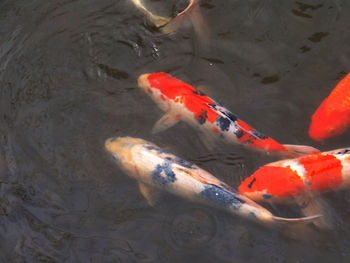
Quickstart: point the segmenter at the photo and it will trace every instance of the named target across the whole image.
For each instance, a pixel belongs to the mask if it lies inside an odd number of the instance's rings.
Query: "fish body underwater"
[[[172,19],[167,17],[156,15],[148,9],[145,5],[142,0],[130,0],[139,10],[145,14],[150,22],[164,33],[167,34],[171,34],[177,31],[180,26],[187,20],[190,20],[194,27],[194,28],[200,38],[201,37],[204,41],[208,36],[208,31],[207,26],[199,10],[199,6],[197,0],[188,0],[188,5],[182,12],[178,13],[176,17],[172,18]]]
[[[240,119],[228,110],[194,87],[166,73],[161,73],[144,74],[139,77],[138,82],[139,87],[147,93],[166,114],[155,124],[154,132],[162,131],[182,120],[194,127],[205,135],[205,139],[209,144],[218,139],[223,139],[229,142],[241,144],[253,149],[267,152],[280,154],[286,156],[299,156],[319,151],[311,146],[295,145],[284,145],[267,136],[262,134]]]
[[[332,190],[347,189],[350,187],[350,148],[344,148],[331,151],[313,154],[306,156],[293,159],[282,160],[265,165],[258,169],[255,173],[244,180],[239,187],[239,192],[256,201],[266,201],[280,203],[285,203],[294,202],[296,198],[300,197],[307,193],[315,195]]]
[[[310,125],[309,130],[309,135],[312,139],[317,140],[322,140],[342,134],[350,125],[350,73],[343,78],[333,90],[330,94],[321,104],[312,116]]]
[[[247,197],[236,192],[226,184],[204,170],[195,165],[172,154],[166,152],[152,143],[138,138],[124,137],[106,139],[105,148],[113,157],[121,169],[131,177],[137,180],[139,184],[141,192],[151,205],[155,203],[155,197],[158,191],[165,191],[188,200],[212,206],[243,217],[256,222],[267,224],[271,224],[287,222],[307,222],[319,217],[318,215],[314,216],[299,218],[287,218],[275,217],[266,209],[252,201]]]

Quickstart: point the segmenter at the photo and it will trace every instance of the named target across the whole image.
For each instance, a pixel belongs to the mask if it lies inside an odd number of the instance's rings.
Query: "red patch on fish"
[[[309,183],[308,188],[313,191],[320,191],[320,192],[337,188],[343,181],[342,174],[342,162],[333,155],[313,154],[299,159],[299,163],[303,165],[307,173],[306,179]]]
[[[196,119],[199,120],[204,117],[209,122],[213,123],[217,120],[217,115],[208,104],[214,104],[215,102],[205,95],[201,95],[200,91],[188,84],[183,82],[177,78],[173,77],[166,73],[152,73],[147,78],[151,87],[160,90],[161,94],[165,95],[167,98],[176,102],[180,102],[181,101],[188,110],[194,113]],[[181,99],[178,98],[181,97]]]
[[[300,176],[288,166],[286,167],[264,166],[259,169],[252,175],[244,180],[239,187],[239,192],[243,194],[253,192],[264,192],[269,195],[276,196],[283,198],[284,197],[300,195],[305,189],[304,183]]]
[[[287,151],[287,149],[281,144],[271,138],[268,138],[264,139],[256,139],[253,144],[255,147],[267,150],[270,150],[276,152],[283,151]]]
[[[287,150],[284,146],[273,139],[268,137],[262,138],[260,138],[250,133],[251,132],[256,130],[242,120],[237,120],[236,122],[242,129],[243,134],[242,136],[238,138],[238,141],[244,144],[248,144],[253,147],[255,147],[261,149],[275,151],[287,151]]]
[[[309,130],[309,136],[313,139],[317,140],[321,140],[338,135],[342,133],[347,129],[350,124],[350,73],[345,78],[340,81],[330,94],[321,104],[313,115],[311,119],[311,124]]]

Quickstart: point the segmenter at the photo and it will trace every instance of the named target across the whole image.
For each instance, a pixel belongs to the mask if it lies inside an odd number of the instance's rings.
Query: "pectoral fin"
[[[155,207],[159,199],[161,194],[159,190],[154,188],[154,187],[148,185],[141,182],[139,182],[139,187],[141,194],[145,197],[148,202],[150,206]]]
[[[152,130],[152,132],[153,134],[164,131],[165,130],[171,127],[177,123],[178,123],[181,117],[181,116],[173,114],[174,113],[168,112],[162,118],[157,121]]]

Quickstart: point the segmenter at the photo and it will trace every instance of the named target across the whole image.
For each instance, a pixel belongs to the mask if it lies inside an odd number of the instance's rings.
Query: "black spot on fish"
[[[251,188],[253,184],[256,180],[256,178],[255,178],[249,183],[248,188]]]
[[[166,161],[161,165],[157,165],[154,171],[152,172],[151,176],[152,178],[155,182],[156,183],[162,186],[165,186],[176,181],[176,177],[174,171],[173,173],[171,165],[172,166],[171,162],[167,161]],[[164,175],[161,174],[165,173],[164,174]]]
[[[174,161],[176,163],[186,168],[193,169],[197,169],[197,168],[193,166],[193,164],[181,158],[177,157],[176,157]]]
[[[144,145],[144,148],[148,150],[155,151],[160,154],[166,154],[168,153],[163,150],[157,147],[155,147],[151,145]]]
[[[202,109],[201,112],[197,117],[198,122],[202,125],[203,124],[205,123],[208,117],[207,115],[207,111]]]
[[[217,104],[208,104],[209,107],[215,110],[217,110],[216,105]]]
[[[268,138],[268,137],[258,131],[254,130],[250,132],[250,133],[260,139],[264,140]]]
[[[238,120],[238,117],[236,116],[232,113],[228,111],[224,112],[224,113],[230,120],[234,122]]]
[[[239,139],[240,138],[244,135],[244,131],[240,129],[239,129],[234,132],[235,136]]]
[[[193,94],[202,96],[206,96],[206,94],[198,90],[195,90],[194,89]]]
[[[228,131],[231,123],[230,119],[223,117],[220,115],[218,115],[216,122],[216,123],[222,131]]]
[[[262,195],[264,199],[269,199],[273,196],[270,194],[264,194]]]
[[[220,206],[228,207],[232,206],[233,208],[238,209],[242,206],[241,205],[245,203],[245,201],[236,196],[234,195],[236,194],[227,191],[217,186],[211,185],[206,185],[204,190],[200,191],[200,196],[205,199],[205,200]]]
[[[257,217],[255,213],[254,212],[250,212],[249,214],[252,218],[257,219]]]
[[[345,149],[336,153],[337,154],[345,154],[349,152],[350,152],[350,149]]]

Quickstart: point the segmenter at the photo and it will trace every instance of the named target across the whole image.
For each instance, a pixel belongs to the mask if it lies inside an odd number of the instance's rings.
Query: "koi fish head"
[[[141,139],[129,137],[112,137],[114,138],[110,138],[105,141],[105,147],[108,152],[110,152],[113,158],[118,164],[122,168],[126,170],[131,170],[131,172],[134,166],[134,162],[132,156],[132,151],[134,146],[138,144],[142,144],[147,143],[147,142]]]
[[[169,98],[169,92],[175,97],[173,93],[176,92],[176,87],[175,89],[170,85],[173,78],[169,75],[165,73],[153,73],[151,74],[143,74],[139,76],[138,81],[138,86],[155,101],[162,110],[167,111],[169,106],[167,101],[174,98]]]
[[[321,140],[339,135],[344,132],[348,125],[349,119],[349,115],[347,111],[338,110],[334,110],[334,107],[331,107],[328,102],[328,99],[325,99],[315,113],[313,115],[311,120],[311,124],[309,128],[309,135],[312,139],[317,140]]]
[[[215,103],[198,90],[192,86],[166,73],[160,72],[156,73],[146,74],[142,74],[138,79],[138,83],[139,87],[147,93],[158,105],[158,106],[164,110],[168,110],[167,108],[163,108],[171,101],[183,104],[191,111],[196,111],[195,99],[201,98],[200,100],[210,104]],[[191,109],[194,107],[195,109]]]
[[[239,187],[239,192],[250,198],[255,201],[270,201],[283,203],[284,202],[289,202],[292,196],[293,197],[301,194],[304,189],[304,183],[296,171],[292,170],[289,166],[285,167],[281,167],[273,166],[266,165],[257,170],[254,174],[244,180]]]

